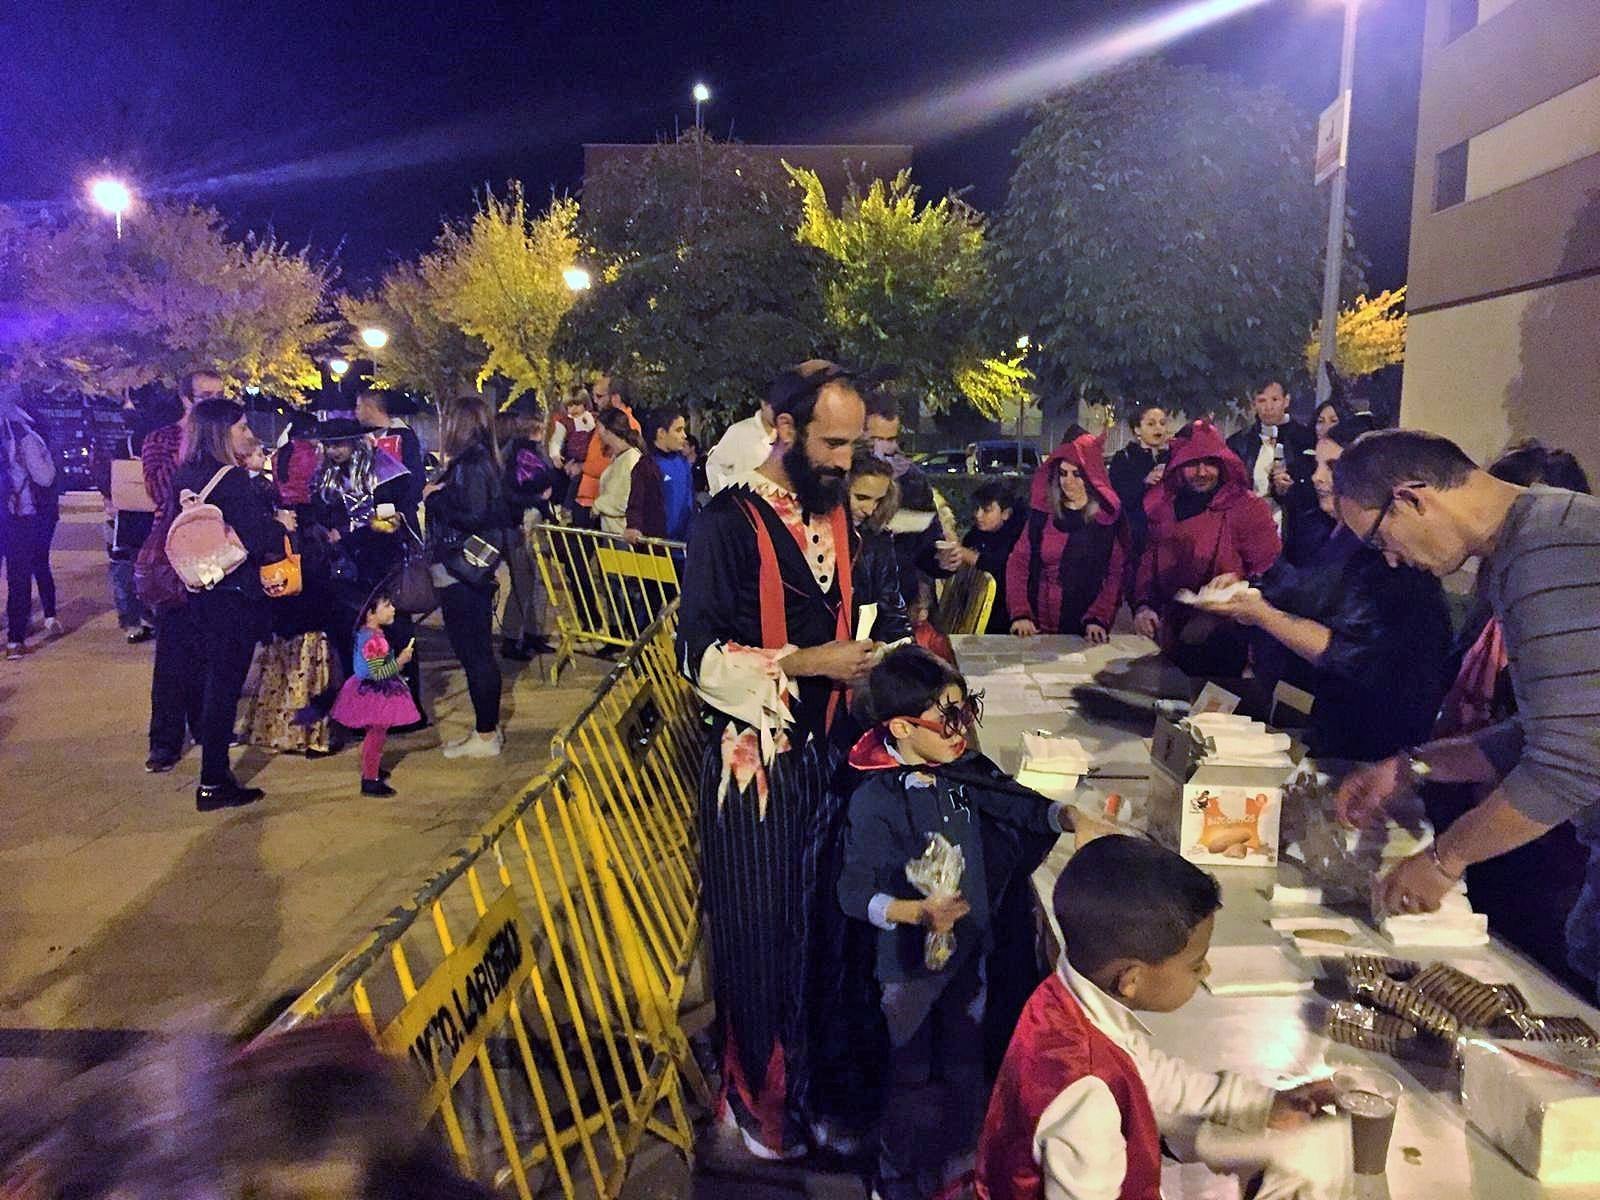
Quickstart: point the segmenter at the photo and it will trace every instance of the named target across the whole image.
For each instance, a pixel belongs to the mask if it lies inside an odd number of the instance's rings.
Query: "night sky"
[[[689,85],[703,77],[715,92],[705,117],[712,133],[752,142],[852,139],[912,142],[917,179],[930,194],[960,187],[977,206],[993,212],[1003,203],[1013,150],[1028,126],[1020,108],[944,135],[917,116],[919,97],[1077,43],[1099,30],[1174,7],[1126,0],[909,0],[903,3],[667,0],[453,4],[266,0],[200,3],[79,1],[0,2],[0,202],[30,206],[78,204],[82,180],[105,165],[124,173],[145,192],[206,199],[242,227],[266,228],[338,261],[345,283],[361,287],[391,261],[426,248],[444,217],[465,214],[475,186],[520,177],[535,197],[579,187],[584,141],[648,141],[694,119]],[[1379,286],[1404,282],[1422,24],[1419,0],[1365,0],[1358,54],[1351,184],[1357,235]],[[1340,12],[1333,0],[1273,0],[1170,47],[1166,56],[1276,83],[1312,118],[1336,92]]]

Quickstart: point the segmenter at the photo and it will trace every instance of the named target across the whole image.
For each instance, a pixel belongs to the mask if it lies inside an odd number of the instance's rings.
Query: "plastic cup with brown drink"
[[[1333,1077],[1336,1108],[1349,1116],[1352,1132],[1353,1168],[1356,1175],[1379,1175],[1384,1173],[1402,1086],[1394,1076],[1373,1068],[1352,1067],[1338,1070]]]

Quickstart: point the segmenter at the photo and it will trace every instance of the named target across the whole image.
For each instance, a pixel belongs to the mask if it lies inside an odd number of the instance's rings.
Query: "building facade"
[[[1493,458],[1509,441],[1532,436],[1573,451],[1600,483],[1600,0],[1428,0],[1408,282],[1410,322],[1402,404],[1402,423],[1451,435],[1481,462]]]

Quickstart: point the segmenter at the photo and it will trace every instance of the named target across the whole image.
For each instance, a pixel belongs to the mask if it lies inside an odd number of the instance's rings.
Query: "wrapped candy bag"
[[[964,854],[961,848],[950,843],[941,833],[929,834],[928,845],[920,857],[907,863],[905,870],[906,878],[925,897],[951,898],[959,895],[965,867]],[[944,933],[927,932],[925,939],[924,961],[929,970],[943,970],[953,955],[956,944],[954,930]]]

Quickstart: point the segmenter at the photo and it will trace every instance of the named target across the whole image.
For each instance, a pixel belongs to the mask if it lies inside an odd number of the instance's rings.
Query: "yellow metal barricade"
[[[551,669],[552,681],[577,652],[602,646],[628,647],[640,640],[657,616],[677,597],[684,543],[648,538],[629,542],[622,535],[545,523],[534,528],[531,541],[554,618],[559,645]]]
[[[963,567],[943,582],[933,624],[948,635],[976,634],[985,631],[997,594],[997,583],[989,573],[975,567]]]
[[[437,1120],[463,1171],[528,1200],[537,1195],[618,1196],[630,1161],[648,1132],[688,1155],[693,1144],[688,1099],[709,1099],[677,1017],[686,971],[697,950],[699,881],[691,818],[697,733],[692,692],[673,669],[674,603],[650,624],[578,719],[556,741],[553,764],[434,871],[418,890],[306,991],[262,1037],[327,1014],[354,1011],[385,1050],[408,1058],[428,1085],[423,1120]]]

